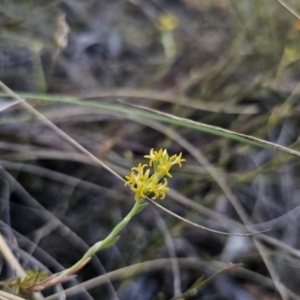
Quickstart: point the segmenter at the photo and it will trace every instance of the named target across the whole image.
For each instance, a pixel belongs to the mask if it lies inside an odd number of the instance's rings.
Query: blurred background
[[[269,231],[253,236],[220,235],[186,223],[150,204],[125,227],[117,244],[98,253],[73,281],[45,292],[45,297],[60,290],[59,299],[65,299],[62,291],[83,282],[83,288],[67,293],[67,299],[120,299],[155,300],[174,299],[189,289],[195,281],[218,275],[203,283],[196,293],[180,299],[234,299],[241,300],[300,299],[300,209],[300,166],[298,157],[229,138],[224,133],[206,132],[193,124],[163,116],[160,112],[249,135],[299,151],[300,80],[300,5],[297,1],[255,0],[47,0],[0,0],[0,80],[26,100],[48,119],[123,177],[149,153],[150,149],[166,148],[171,155],[181,152],[186,160],[182,168],[174,168],[173,177],[169,180],[170,192],[160,204],[183,218],[206,227],[231,234],[246,233],[244,224],[253,231]],[[10,247],[25,269],[37,268],[55,273],[74,264],[90,246],[107,236],[134,205],[133,194],[117,177],[97,165],[24,108],[2,93],[0,97],[0,230]],[[0,257],[1,280],[14,277],[13,269]],[[226,270],[227,263],[244,264],[230,271]]]

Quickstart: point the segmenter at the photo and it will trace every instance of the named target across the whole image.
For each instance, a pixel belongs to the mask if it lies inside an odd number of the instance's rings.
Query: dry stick
[[[178,143],[192,154],[197,160],[206,170],[216,182],[222,190],[234,208],[245,225],[250,225],[249,220],[247,214],[235,195],[231,191],[229,187],[225,182],[222,175],[219,175],[219,173],[209,162],[204,155],[191,144],[184,139],[172,129],[161,124],[157,124],[157,122],[147,121],[148,126],[154,127],[156,129],[163,132]],[[262,243],[254,238],[254,242],[268,270],[275,283],[277,289],[283,299],[287,299],[287,295],[286,288],[283,288],[283,286],[278,284],[279,282],[279,278],[273,265],[270,260],[267,256],[265,252],[265,248]]]

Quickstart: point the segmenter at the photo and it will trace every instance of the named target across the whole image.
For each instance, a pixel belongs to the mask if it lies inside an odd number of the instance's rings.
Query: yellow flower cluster
[[[169,157],[167,150],[160,149],[159,151],[155,151],[151,148],[150,154],[143,157],[150,159],[149,160],[149,164],[139,164],[138,166],[131,169],[132,171],[130,175],[125,177],[126,179],[125,185],[131,185],[131,189],[135,194],[135,201],[140,200],[145,198],[154,192],[152,199],[157,199],[159,196],[162,200],[164,198],[166,193],[169,189],[167,180],[164,176],[172,177],[169,171],[174,164],[177,164],[181,167],[185,159],[182,159],[182,153]],[[153,173],[150,177],[150,168],[147,167],[153,167]],[[163,178],[163,182],[162,184],[160,181]],[[147,169],[144,171],[145,167]]]
[[[172,31],[177,28],[179,24],[179,20],[178,19],[175,15],[171,14],[162,14],[159,18],[157,23],[156,25],[159,30],[164,31]]]

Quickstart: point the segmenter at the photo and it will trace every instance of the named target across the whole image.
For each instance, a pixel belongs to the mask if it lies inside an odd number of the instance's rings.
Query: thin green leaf
[[[108,240],[104,242],[103,240],[103,242],[97,251],[107,248],[111,246],[117,242],[119,240],[120,236],[115,236],[108,239]]]

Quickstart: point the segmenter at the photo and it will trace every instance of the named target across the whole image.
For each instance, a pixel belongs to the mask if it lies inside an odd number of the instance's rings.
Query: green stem
[[[90,248],[89,249],[79,261],[72,266],[61,273],[58,277],[58,278],[62,278],[68,275],[69,275],[73,274],[85,264],[88,259],[92,257],[95,253],[102,249],[106,248],[114,244],[117,240],[117,234],[127,225],[134,215],[141,211],[144,207],[144,204],[142,204],[143,199],[139,199],[139,200],[135,202],[135,204],[131,210],[127,215],[111,232],[104,240],[100,241],[95,244]]]

